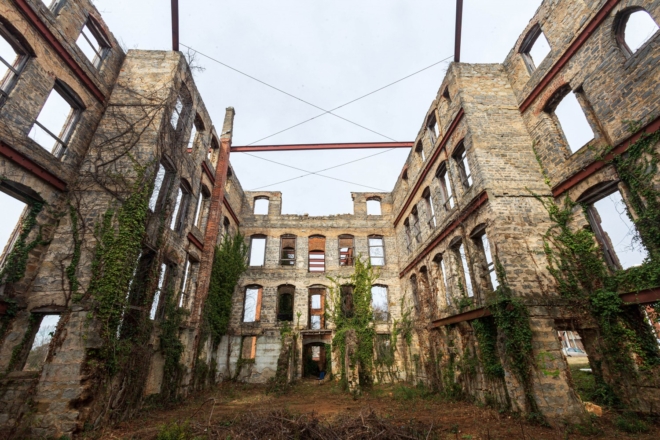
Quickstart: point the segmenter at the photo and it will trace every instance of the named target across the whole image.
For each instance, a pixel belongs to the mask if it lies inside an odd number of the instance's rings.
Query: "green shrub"
[[[616,418],[615,423],[616,427],[621,431],[634,434],[648,433],[650,430],[649,426],[642,420],[638,418],[636,414],[632,413],[626,413]]]

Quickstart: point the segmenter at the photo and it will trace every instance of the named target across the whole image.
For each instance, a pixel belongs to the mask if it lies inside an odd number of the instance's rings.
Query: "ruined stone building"
[[[234,109],[212,122],[183,55],[179,52],[123,50],[90,0],[0,0],[0,177],[0,191],[26,205],[0,261],[0,435],[10,437],[75,435],[83,430],[132,416],[146,400],[179,398],[216,382],[231,379],[255,383],[290,382],[325,371],[359,389],[360,381],[407,381],[556,422],[579,420],[585,410],[573,386],[558,332],[574,332],[581,339],[598,382],[615,403],[646,413],[660,406],[660,381],[655,304],[660,300],[660,181],[658,177],[660,78],[660,0],[545,0],[502,64],[452,63],[415,136],[414,145],[391,193],[353,193],[354,214],[317,217],[281,214],[282,193],[244,191],[230,164]],[[213,343],[203,323],[217,244],[240,231],[249,245],[248,266],[234,289],[225,335]],[[348,281],[358,261],[371,264],[378,278],[370,283],[374,372],[350,356],[362,341],[348,338],[340,351],[334,341],[337,330],[330,307],[353,314],[353,287]],[[640,39],[631,28],[651,29]]]

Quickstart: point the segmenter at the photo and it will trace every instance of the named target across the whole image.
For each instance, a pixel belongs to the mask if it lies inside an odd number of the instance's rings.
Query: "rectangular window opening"
[[[260,320],[261,306],[261,301],[262,287],[248,287],[245,294],[244,315],[243,322],[248,323],[255,322]]]
[[[369,251],[370,261],[372,266],[384,266],[385,262],[384,241],[382,237],[369,237],[368,240]]]
[[[467,158],[467,155],[465,147],[461,145],[457,150],[454,156],[458,167],[460,178],[464,188],[467,189],[472,186],[473,182],[469,165]]]
[[[81,111],[81,108],[75,103],[75,99],[67,94],[64,88],[59,86],[57,82],[55,86],[51,91],[33,125],[28,135],[33,140],[43,148],[51,153],[58,158],[62,157],[68,145],[69,139],[74,129]]]
[[[154,295],[150,312],[150,320],[156,320],[160,313],[159,306],[160,306],[161,298],[164,297],[164,289],[167,287],[166,280],[170,271],[166,263],[162,263],[160,268],[160,272],[159,276],[157,289]]]
[[[266,237],[259,236],[255,236],[251,238],[250,254],[250,258],[249,265],[252,267],[263,267],[265,264],[266,240]]]
[[[464,289],[467,296],[471,298],[474,297],[474,293],[472,285],[468,262],[464,244],[462,242],[458,248],[458,255],[460,260],[460,264],[463,272],[464,278]],[[458,280],[462,282],[463,280]]]
[[[387,322],[389,319],[389,307],[387,287],[378,285],[374,285],[371,290],[372,296],[372,307],[373,311],[374,321],[379,322]]]
[[[351,236],[339,236],[339,266],[353,266],[354,262],[354,238]]]
[[[13,248],[16,241],[19,237],[22,229],[20,223],[27,205],[15,198],[0,191],[0,205],[3,211],[2,220],[0,224],[0,252],[2,252],[0,259],[0,269],[4,266],[7,257]]]
[[[280,266],[295,266],[296,260],[296,237],[291,235],[286,235],[281,237],[281,253]]]
[[[97,25],[92,19],[88,19],[87,23],[84,25],[78,38],[76,44],[91,63],[97,68],[101,65],[103,61],[110,49],[110,45],[104,37]]]
[[[446,211],[453,209],[454,205],[454,199],[450,180],[448,170],[445,162],[439,169],[437,176],[440,183],[441,197],[442,197],[443,205]]]

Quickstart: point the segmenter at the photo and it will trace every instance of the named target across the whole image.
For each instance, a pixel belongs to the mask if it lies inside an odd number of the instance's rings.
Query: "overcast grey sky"
[[[180,41],[201,52],[323,108],[335,107],[432,64],[453,55],[455,11],[455,0],[331,0],[312,1],[292,0],[264,1],[180,0]],[[221,125],[225,107],[232,106],[236,109],[234,145],[246,145],[323,112],[280,93],[200,56],[198,61],[207,71],[196,74],[196,83],[216,125]],[[413,140],[444,76],[447,63],[443,63],[365,99],[337,111],[339,115],[398,141]],[[462,62],[502,62],[540,4],[541,0],[467,0],[465,4]],[[96,4],[115,36],[129,48],[169,50],[171,46],[170,6],[167,0],[95,0]],[[351,191],[371,191],[365,187],[343,183],[315,176],[311,176],[267,188],[283,192],[283,212],[315,215],[352,212]],[[330,115],[325,116],[259,143],[265,144],[388,141],[389,139],[359,128]],[[388,191],[392,190],[409,150],[396,150],[348,166],[328,171],[327,175]],[[244,188],[249,191],[305,173],[237,153],[232,155],[231,162]],[[258,156],[314,171],[373,154],[379,150],[253,153]]]
[[[455,11],[455,0],[317,0],[239,1],[217,0],[180,0],[180,28],[181,42],[201,52],[323,108],[333,108],[453,55]],[[222,125],[225,107],[232,106],[236,109],[234,145],[245,145],[317,115],[321,112],[200,56],[198,61],[207,71],[196,74],[196,83],[216,126]],[[438,89],[448,64],[443,63],[336,112],[342,116],[397,141],[413,140]],[[464,12],[462,61],[476,63],[502,62],[540,4],[542,0],[466,0]],[[128,48],[171,50],[170,2],[166,0],[95,0],[96,5],[112,32]],[[343,183],[316,176],[310,176],[266,188],[283,192],[283,212],[316,215],[353,212],[350,191],[370,191],[367,187]],[[391,140],[326,114],[307,124],[261,142],[271,144],[387,141]],[[392,189],[409,151],[400,149],[381,154],[373,158],[329,171],[326,175],[388,191]],[[231,162],[244,188],[250,190],[305,174],[243,154],[232,154]],[[253,153],[258,156],[315,171],[378,153],[383,150],[341,150],[309,152]],[[0,193],[4,214],[0,219],[0,246],[4,245],[20,214],[22,204]]]

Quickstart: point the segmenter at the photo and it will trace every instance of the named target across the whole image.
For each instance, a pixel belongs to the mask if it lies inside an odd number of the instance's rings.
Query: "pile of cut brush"
[[[269,412],[249,412],[241,415],[232,420],[228,420],[207,425],[195,423],[188,425],[190,437],[194,439],[198,438],[211,440],[220,439],[260,439],[283,440],[287,439],[306,440],[373,439],[428,439],[437,438],[440,429],[425,425],[420,422],[410,421],[405,424],[397,423],[378,416],[372,409],[364,409],[357,415],[352,416],[344,415],[327,422],[320,419],[313,413],[299,415],[283,410],[276,410]],[[432,431],[436,432],[431,436]]]

